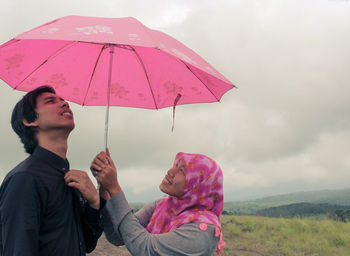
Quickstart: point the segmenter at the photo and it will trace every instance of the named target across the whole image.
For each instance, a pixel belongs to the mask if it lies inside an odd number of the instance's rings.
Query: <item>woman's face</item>
[[[185,163],[182,158],[181,160],[177,161],[176,165],[171,168],[167,173],[159,187],[161,191],[171,196],[178,197],[182,196],[184,191],[186,179],[185,175],[186,171]]]

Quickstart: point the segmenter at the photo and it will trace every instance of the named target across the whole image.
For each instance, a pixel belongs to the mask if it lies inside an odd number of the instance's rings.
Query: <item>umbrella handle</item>
[[[104,149],[107,150],[108,144],[108,130],[109,114],[109,105],[107,105],[106,108],[105,123],[105,129],[104,144]]]
[[[112,45],[110,45],[110,52],[109,50],[110,56],[109,63],[108,80],[107,99],[106,113],[105,120],[105,142],[104,140],[105,149],[107,152],[108,142],[108,128],[109,116],[110,98],[110,92],[111,86],[112,72],[113,62],[114,46]]]

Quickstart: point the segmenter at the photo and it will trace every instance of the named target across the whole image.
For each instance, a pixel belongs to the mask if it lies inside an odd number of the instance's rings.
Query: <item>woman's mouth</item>
[[[165,185],[171,185],[172,183],[168,176],[169,175],[166,175],[163,180],[162,183]]]

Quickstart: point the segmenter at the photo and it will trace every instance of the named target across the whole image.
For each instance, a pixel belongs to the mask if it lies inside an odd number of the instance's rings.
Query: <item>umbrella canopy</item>
[[[97,106],[106,105],[156,109],[183,104],[219,101],[224,93],[235,86],[196,53],[172,37],[159,31],[150,29],[134,18],[102,18],[78,16],[67,16],[47,23],[17,36],[8,42],[0,46],[0,78],[16,90],[29,91],[40,85],[46,84],[52,86],[58,94],[67,100],[83,105],[92,105]]]

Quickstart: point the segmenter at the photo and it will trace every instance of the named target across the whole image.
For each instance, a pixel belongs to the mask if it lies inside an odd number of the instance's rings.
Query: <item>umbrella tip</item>
[[[175,108],[178,102],[182,96],[180,93],[178,93],[174,101],[173,110],[173,123],[171,131],[173,132],[174,128],[175,116]]]

